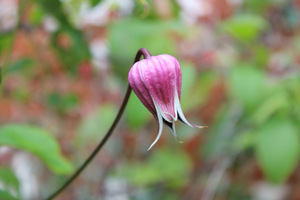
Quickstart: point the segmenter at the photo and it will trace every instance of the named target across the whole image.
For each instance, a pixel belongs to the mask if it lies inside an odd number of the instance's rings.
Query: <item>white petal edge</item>
[[[178,140],[178,136],[177,136],[175,127],[175,123],[173,121],[172,126],[172,128],[168,126],[167,126],[170,130],[172,134],[177,142],[182,142]]]
[[[207,128],[207,126],[198,126],[189,122],[185,117],[182,110],[179,99],[177,92],[176,90],[175,99],[175,103],[176,109],[181,120],[187,125],[191,127],[202,128]]]
[[[156,109],[158,122],[159,126],[159,128],[157,136],[155,140],[154,141],[147,150],[148,151],[155,145],[161,136],[163,128],[163,122],[162,113],[156,102],[155,102],[153,98],[152,98]]]
[[[176,108],[174,105],[174,110],[176,114],[175,117],[175,118],[169,113],[167,112],[162,113],[164,114],[163,117],[165,120],[171,123],[172,123],[177,120],[177,115]],[[166,120],[165,114],[171,117],[172,119],[172,121],[171,121],[167,119]]]

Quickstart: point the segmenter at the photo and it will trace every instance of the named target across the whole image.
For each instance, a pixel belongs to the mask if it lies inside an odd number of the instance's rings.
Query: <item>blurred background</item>
[[[133,93],[124,115],[112,136],[95,159],[86,169],[57,199],[150,200],[154,199],[221,200],[300,200],[300,71],[300,0],[98,0],[0,0],[0,62],[1,69],[0,114],[0,199],[9,200],[23,199],[34,200],[45,198],[57,189],[87,157],[97,145],[111,125],[122,102],[127,86],[127,75],[138,49],[142,47],[147,48],[153,55],[168,54],[175,56],[181,64],[183,77],[181,105],[188,120],[196,124],[210,126],[206,129],[193,129],[179,122],[175,126],[182,145],[176,142],[166,127],[158,143],[150,151],[146,151],[156,136],[158,127],[156,121]]]

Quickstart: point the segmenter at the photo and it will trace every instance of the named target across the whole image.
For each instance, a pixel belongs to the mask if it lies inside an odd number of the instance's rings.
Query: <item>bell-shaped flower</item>
[[[190,127],[204,128],[206,126],[198,126],[191,123],[186,119],[181,108],[180,102],[182,77],[180,65],[176,58],[172,56],[164,54],[164,55],[153,56],[139,61],[134,64],[129,72],[128,80],[130,85],[137,96],[148,110],[151,112],[158,122],[159,126],[158,134],[155,140],[148,149],[149,151],[162,135],[163,123],[169,127],[176,140],[178,141],[175,129],[175,121],[178,119]]]

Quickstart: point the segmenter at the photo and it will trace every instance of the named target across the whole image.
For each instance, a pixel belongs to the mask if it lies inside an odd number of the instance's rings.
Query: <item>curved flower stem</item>
[[[119,121],[128,102],[132,89],[129,84],[123,102],[117,115],[112,125],[104,137],[100,142],[93,152],[90,155],[87,159],[78,169],[62,186],[51,195],[47,198],[44,200],[49,200],[53,199],[59,194],[77,178],[77,177],[86,167],[94,158],[102,148],[109,138],[113,132]],[[137,53],[135,58],[134,63],[139,61],[142,55],[146,59],[150,57],[151,57],[151,55],[147,49],[143,48],[141,48]]]
[[[144,58],[147,59],[151,57],[152,56],[150,52],[146,49],[144,48],[140,48],[137,53],[135,58],[134,63],[139,61],[141,56],[143,55]]]

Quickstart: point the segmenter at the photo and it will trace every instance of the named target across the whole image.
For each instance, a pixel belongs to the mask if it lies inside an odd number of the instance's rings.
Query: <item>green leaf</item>
[[[245,131],[240,133],[234,138],[233,147],[236,152],[240,152],[248,149],[253,147],[256,143],[256,134],[250,131]]]
[[[221,25],[221,28],[230,34],[234,37],[243,41],[250,41],[254,39],[259,35],[261,31],[268,27],[267,26],[267,21],[261,17],[257,15],[245,14],[240,14],[232,17],[226,21]]]
[[[60,22],[62,26],[69,27],[71,26],[68,20],[68,16],[65,13],[62,4],[63,3],[59,0],[34,0],[35,2],[39,4],[44,11],[48,14],[52,15],[54,17]]]
[[[77,107],[79,103],[79,99],[77,95],[72,93],[64,94],[60,94],[55,92],[48,95],[46,101],[47,105],[53,109],[55,109],[60,112],[65,113]]]
[[[183,152],[178,150],[172,149],[160,149],[160,150],[152,154],[148,161],[143,163],[131,163],[125,166],[121,169],[117,175],[124,176],[130,181],[134,184],[139,186],[142,185],[149,185],[164,182],[171,187],[177,188],[183,186],[186,182],[191,169],[191,161],[189,157]]]
[[[243,105],[246,109],[246,110],[250,110],[254,108],[256,105],[260,103],[262,98],[263,98],[265,91],[265,81],[263,72],[253,66],[249,66],[245,65],[247,66],[242,66],[233,68],[230,72],[229,77],[229,89],[234,99],[235,99]]]
[[[92,7],[96,6],[97,5],[101,2],[103,1],[101,0],[89,0],[90,3]]]
[[[37,4],[33,4],[31,8],[31,12],[29,12],[29,18],[28,16],[29,20],[28,18],[29,23],[36,26],[42,24],[43,20],[43,18],[45,14],[41,7]]]
[[[258,132],[256,144],[256,157],[267,179],[275,183],[279,183],[285,181],[288,177],[293,171],[299,162],[300,144],[299,132],[296,128],[293,123],[288,120],[284,118],[279,118],[277,119],[273,119],[266,124]]]
[[[185,63],[183,63],[182,65],[181,63],[182,75],[182,86],[181,105],[183,110],[186,111],[191,110],[205,102],[205,101],[210,93],[213,85],[215,83],[216,77],[214,73],[210,71],[204,71],[198,76],[196,71],[194,67]]]
[[[67,27],[63,27],[51,35],[51,43],[53,46],[58,56],[59,56],[61,60],[64,64],[63,66],[69,70],[67,71],[72,74],[76,74],[78,70],[77,71],[79,64],[80,64],[90,59],[90,53],[87,41],[86,40],[81,32],[73,27],[69,26],[65,26]],[[63,47],[60,43],[60,37],[65,37],[69,39],[70,41],[70,46],[67,47]]]
[[[58,174],[62,175],[63,174],[67,174],[71,173],[73,169],[71,164],[61,155],[60,151],[59,146],[51,134],[50,134],[44,130],[37,127],[32,126],[23,124],[9,124],[1,127],[0,130],[0,145],[6,145],[30,152],[42,160],[52,172]]]
[[[195,103],[192,103],[191,99],[192,100],[190,95],[194,94],[193,87],[197,84],[195,84],[197,76],[197,75],[196,71],[194,67],[186,63],[182,63],[181,61],[182,79],[182,90],[181,101],[181,105],[184,110],[189,109],[194,106]],[[197,101],[198,98],[194,98],[192,99]],[[198,97],[200,96],[198,95],[197,95]]]
[[[257,13],[257,12],[261,12],[260,13],[267,11],[265,10],[269,8],[271,1],[273,5],[276,2],[273,0],[263,0],[265,1],[257,0],[248,0],[243,3],[245,3],[244,5],[245,7],[250,9]]]
[[[134,92],[132,92],[130,99],[127,106],[126,113],[126,120],[131,128],[138,128],[146,124],[146,122],[150,119],[152,115],[142,103],[138,98]]]
[[[69,19],[70,15],[66,12],[65,13],[64,7],[62,1],[58,0],[34,0],[46,13],[51,15],[56,18],[59,26],[58,30],[53,34],[51,34],[51,42],[57,54],[60,58],[64,65],[63,66],[67,68],[69,73],[75,74],[80,63],[84,62],[90,59],[90,53],[87,41],[82,32],[72,25]],[[70,46],[64,48],[60,43],[60,37],[65,37],[70,40]]]
[[[95,112],[91,114],[87,117],[83,119],[78,128],[79,132],[76,138],[76,142],[78,146],[79,145],[84,144],[91,141],[97,141],[107,132],[109,128],[112,124],[117,114],[117,109],[115,105],[109,104],[102,104],[99,108],[95,110]]]
[[[277,89],[275,93],[266,98],[259,106],[258,108],[254,113],[252,117],[253,121],[256,125],[261,125],[265,122],[277,111],[282,111],[288,108],[289,106],[289,100],[286,92],[281,90],[279,90]]]
[[[12,189],[17,192],[19,191],[19,181],[13,172],[9,168],[5,167],[1,167],[0,170],[0,182],[4,185],[6,189]]]
[[[21,59],[19,60],[14,63],[8,68],[6,69],[5,73],[9,73],[18,72],[23,69],[25,69],[31,66],[33,66],[31,65],[35,62],[31,59]]]
[[[5,191],[1,189],[0,190],[0,199],[7,200],[17,200],[19,199],[15,197],[6,191]]]

